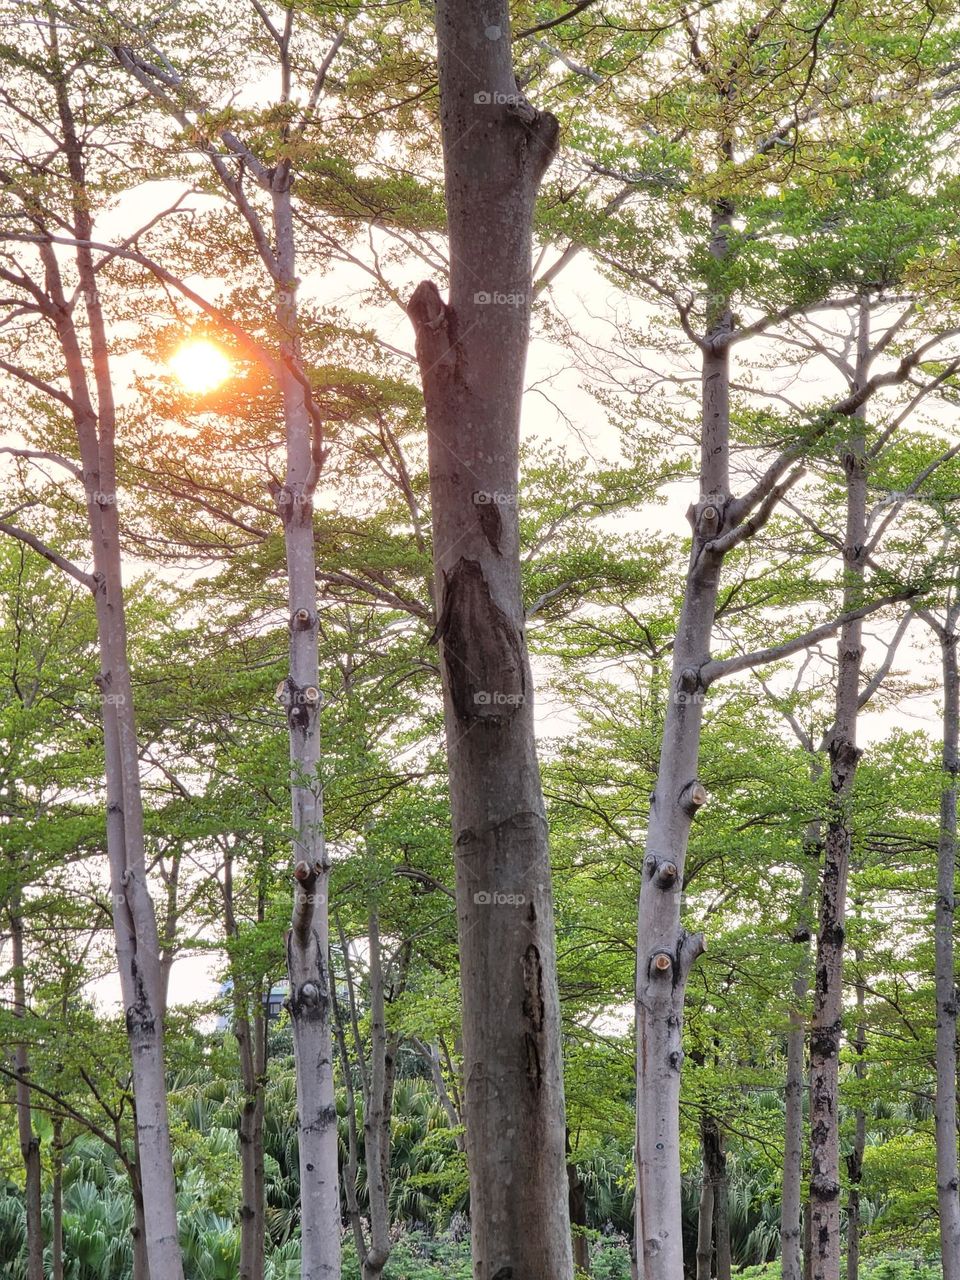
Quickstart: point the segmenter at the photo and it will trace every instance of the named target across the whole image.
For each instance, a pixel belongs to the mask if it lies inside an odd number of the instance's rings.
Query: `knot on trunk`
[[[684,786],[679,797],[680,807],[692,818],[709,799],[708,791],[699,779],[693,779]]]
[[[654,880],[658,887],[665,890],[672,888],[677,882],[679,871],[677,864],[670,860],[651,853],[646,858],[644,862],[644,871],[648,878]]]
[[[426,279],[417,286],[406,308],[415,332],[417,356],[422,368],[433,372],[452,369],[456,363],[456,342],[454,312],[443,300],[435,283]]]
[[[312,685],[301,686],[289,676],[278,684],[276,691],[276,699],[286,708],[288,723],[292,729],[299,729],[305,732],[309,727],[312,719],[322,704],[323,698],[319,689]]]

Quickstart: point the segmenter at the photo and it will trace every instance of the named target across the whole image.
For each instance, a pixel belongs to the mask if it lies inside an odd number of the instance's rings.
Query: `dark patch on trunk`
[[[443,658],[455,712],[460,720],[483,720],[498,723],[512,718],[525,699],[525,679],[522,638],[514,624],[492,599],[488,583],[478,562],[461,558],[453,569],[444,575],[443,606],[434,637],[443,641]]]
[[[534,1091],[539,1092],[542,1084],[542,1069],[538,1044],[534,1036],[527,1031],[524,1037],[526,1056],[526,1074]]]
[[[145,1036],[152,1035],[155,1030],[155,1018],[151,1009],[141,974],[135,958],[131,962],[131,970],[136,992],[134,1002],[125,1009],[125,1019],[128,1032],[131,1036]]]
[[[486,540],[497,556],[501,556],[500,541],[502,530],[502,520],[498,503],[492,500],[489,494],[481,495],[485,500],[481,501],[479,494],[474,496],[474,501],[478,522]]]
[[[323,1021],[327,1014],[329,998],[322,972],[318,972],[317,981],[309,980],[301,984],[292,986],[288,1002],[291,1017],[296,1021],[310,1022]]]
[[[545,1008],[542,991],[542,967],[538,948],[532,942],[526,949],[522,962],[524,991],[523,1010],[524,1015],[530,1023],[534,1031],[539,1032],[543,1029]]]

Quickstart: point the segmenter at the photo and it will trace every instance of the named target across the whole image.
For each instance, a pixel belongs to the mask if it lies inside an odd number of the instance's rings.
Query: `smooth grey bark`
[[[455,859],[463,1014],[464,1080],[475,1280],[571,1280],[573,1269],[567,1187],[560,1017],[548,838],[534,734],[533,693],[524,632],[517,508],[519,426],[530,318],[532,217],[540,182],[557,146],[557,121],[529,104],[517,87],[512,61],[509,8],[505,1],[438,0],[436,16],[450,272],[449,303],[429,281],[419,285],[410,302],[426,406],[438,623]]]
[[[839,1061],[842,1026],[843,968],[847,882],[851,847],[850,804],[860,752],[856,742],[862,660],[862,621],[854,617],[840,629],[834,719],[828,743],[831,802],[825,834],[823,874],[820,899],[810,1053],[811,1211],[812,1280],[838,1280],[840,1269]],[[843,596],[844,614],[855,610],[862,600],[867,536],[867,462],[862,422],[863,406],[856,410],[842,460],[846,485],[846,525],[842,552],[845,577]],[[859,308],[854,392],[867,384],[871,356],[868,300],[863,299]]]
[[[27,1254],[26,1280],[44,1280],[44,1248],[42,1223],[40,1140],[34,1129],[29,1082],[29,1057],[27,1042],[22,1038],[17,1041],[14,1051],[14,1064],[17,1078],[15,1099],[19,1144],[25,1172],[25,1189],[24,1196]],[[20,888],[14,891],[9,913],[13,975],[13,1016],[23,1023],[27,1011],[23,922],[21,914]]]
[[[960,602],[955,600],[948,605],[945,624],[924,613],[925,620],[933,625],[941,646],[944,700],[938,874],[935,919],[936,1055],[935,1125],[937,1160],[937,1187],[943,1280],[960,1280],[960,1168],[958,1164],[957,1111],[957,1021],[958,1007],[953,929],[955,918],[957,834],[957,778],[960,767],[960,671],[958,665]]]
[[[807,1026],[806,1009],[809,987],[810,940],[813,932],[812,905],[818,879],[822,846],[820,822],[812,821],[804,834],[804,867],[797,922],[791,940],[802,950],[792,985],[793,1002],[790,1011],[787,1041],[785,1084],[784,1156],[781,1206],[781,1264],[782,1280],[803,1280],[803,1255],[802,1222],[804,1128],[803,1100],[807,1076],[806,1069]],[[823,770],[815,758],[810,768],[815,779]]]

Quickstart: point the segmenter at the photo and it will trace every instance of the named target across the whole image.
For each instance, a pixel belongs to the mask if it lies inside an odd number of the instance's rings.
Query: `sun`
[[[190,394],[203,394],[213,391],[231,375],[233,368],[231,361],[223,350],[207,339],[198,338],[185,340],[170,358],[167,364],[183,389]]]

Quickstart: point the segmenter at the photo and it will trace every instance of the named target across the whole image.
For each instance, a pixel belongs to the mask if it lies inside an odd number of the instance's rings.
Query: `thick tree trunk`
[[[296,375],[301,359],[296,302],[296,266],[289,165],[282,162],[275,171],[273,197],[274,236],[279,270],[276,311],[284,371],[281,376],[287,459],[284,484],[275,488],[274,497],[284,529],[288,583],[289,627],[289,674],[278,692],[287,712],[290,750],[295,885],[291,928],[287,936],[289,1003],[295,1053],[300,1174],[301,1280],[339,1280],[341,1245],[336,1108],[334,1091],[328,909],[329,864],[324,841],[322,785],[319,776],[318,622],[313,520],[313,495],[321,463],[319,434],[308,389]]]
[[[811,1214],[812,1280],[838,1280],[840,1269],[839,1056],[842,1027],[842,988],[845,909],[851,842],[850,803],[860,753],[856,744],[862,652],[860,619],[848,622],[840,630],[835,715],[829,743],[832,801],[827,825],[819,918],[811,1040]],[[844,613],[856,609],[862,602],[867,505],[867,467],[862,428],[853,427],[843,459],[847,496],[847,514],[843,553],[845,574]],[[868,304],[864,300],[860,309],[855,390],[868,379],[870,353]]]
[[[960,1172],[958,1166],[957,1113],[957,993],[954,958],[955,883],[956,879],[958,742],[960,738],[960,676],[958,672],[958,608],[948,611],[947,626],[941,636],[944,694],[944,714],[942,760],[943,773],[938,860],[938,882],[935,921],[935,970],[937,1013],[936,1040],[936,1091],[935,1114],[937,1158],[937,1183],[943,1280],[960,1280]]]
[[[805,833],[803,879],[797,923],[792,940],[802,951],[793,982],[793,1002],[790,1012],[786,1062],[784,1158],[781,1215],[781,1262],[782,1280],[804,1280],[803,1269],[802,1212],[804,1128],[803,1100],[806,1077],[806,1020],[805,1009],[808,995],[812,900],[817,884],[822,846],[819,822],[812,822]],[[816,759],[812,766],[813,778],[818,777],[823,770]]]
[[[20,1039],[15,1046],[14,1061],[17,1076],[16,1093],[16,1107],[19,1143],[25,1171],[25,1191],[24,1195],[27,1253],[26,1280],[44,1280],[44,1247],[42,1226],[40,1141],[33,1127],[29,1080],[29,1056],[26,1042]],[[14,893],[10,909],[11,942],[13,970],[14,1016],[22,1022],[27,1016],[23,922],[20,913],[20,893],[18,888]]]
[[[450,259],[450,299],[445,305],[433,283],[420,284],[409,305],[423,382],[428,433],[437,607],[455,856],[463,1010],[464,1076],[475,1280],[570,1280],[573,1269],[567,1194],[560,1018],[548,839],[534,735],[532,684],[525,642],[517,509],[519,425],[530,315],[532,218],[538,187],[556,147],[557,121],[533,108],[518,90],[512,65],[509,8],[504,0],[478,6],[467,0],[438,0],[436,14]]]

